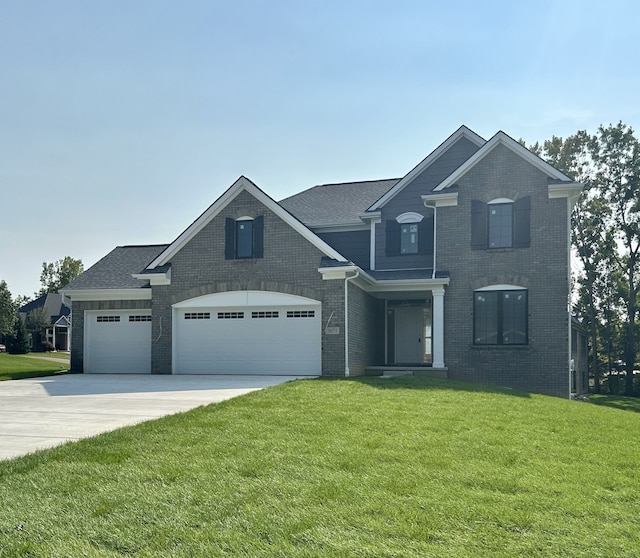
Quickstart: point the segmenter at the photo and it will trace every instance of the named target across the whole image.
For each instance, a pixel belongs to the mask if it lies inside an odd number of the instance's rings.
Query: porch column
[[[433,359],[432,366],[435,368],[445,368],[444,355],[444,300],[445,290],[443,286],[432,288],[433,310],[432,339],[433,345]]]

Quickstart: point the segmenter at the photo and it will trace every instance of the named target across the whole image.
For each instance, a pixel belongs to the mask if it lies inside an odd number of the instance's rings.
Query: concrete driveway
[[[171,414],[227,399],[295,379],[290,376],[242,376],[230,375],[218,376],[76,374],[0,382],[0,460],[20,456],[34,451]]]

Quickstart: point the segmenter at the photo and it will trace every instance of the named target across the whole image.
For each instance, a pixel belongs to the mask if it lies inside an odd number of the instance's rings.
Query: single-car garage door
[[[174,305],[174,353],[173,371],[179,374],[266,374],[289,375],[319,375],[321,371],[321,303],[310,299],[281,293],[255,291],[238,291],[204,296]]]
[[[117,311],[85,311],[84,361],[84,372],[91,373],[129,373],[142,374],[151,372],[151,314],[149,310],[121,310]]]

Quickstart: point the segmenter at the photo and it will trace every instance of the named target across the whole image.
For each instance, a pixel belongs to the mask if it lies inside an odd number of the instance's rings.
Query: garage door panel
[[[178,373],[211,374],[230,374],[234,373],[263,374],[317,375],[321,373],[321,335],[320,306],[317,304],[293,308],[291,306],[203,308],[198,306],[197,311],[204,315],[199,319],[186,318],[195,314],[196,308],[178,308],[175,313],[174,371]],[[271,293],[270,300],[277,300],[277,293]],[[287,317],[288,313],[293,316],[292,311],[298,317]]]
[[[85,342],[84,371],[88,373],[151,373],[151,316],[149,311],[129,310],[121,311],[87,311],[85,315]]]

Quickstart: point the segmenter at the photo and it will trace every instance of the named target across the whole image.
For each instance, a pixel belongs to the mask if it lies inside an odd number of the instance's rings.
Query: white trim
[[[376,224],[381,220],[371,219],[370,222],[370,269],[375,271],[376,267]]]
[[[236,219],[234,220],[237,221],[253,221],[254,219],[253,217],[247,216],[243,216]]]
[[[242,192],[246,191],[254,197],[327,256],[340,261],[348,261],[342,255],[318,237],[306,226],[294,217],[247,178],[241,175],[235,182],[170,245],[146,268],[152,269],[165,264],[191,240],[235,198]]]
[[[508,198],[497,198],[487,202],[487,205],[492,205],[514,203],[514,200],[512,200]]]
[[[152,274],[148,273],[132,274],[135,279],[149,281],[150,285],[171,285],[171,269],[169,269],[163,273],[156,273]]]
[[[584,185],[581,183],[574,182],[569,184],[552,184],[548,186],[548,195],[549,199],[566,198],[570,199],[573,203],[582,192]]]
[[[66,291],[63,293],[68,297],[73,301],[90,301],[113,300],[150,300],[152,297],[152,288],[134,288],[132,289],[89,289]]]
[[[487,291],[497,291],[520,290],[529,290],[525,287],[516,285],[506,284],[497,284],[483,287],[478,289],[475,289],[474,292]]]
[[[278,292],[266,291],[225,291],[227,292],[214,293],[185,300],[171,306],[175,309],[183,308],[228,307],[239,307],[282,306],[321,305],[319,301],[305,297]]]
[[[496,148],[501,145],[506,147],[521,157],[547,175],[552,178],[568,182],[573,182],[572,179],[550,165],[524,147],[512,138],[500,130],[473,155],[435,188],[434,192],[441,191],[453,185],[465,174],[473,167]]]
[[[441,278],[431,278],[411,279],[379,280],[375,279],[360,268],[354,265],[350,266],[319,268],[318,270],[322,275],[323,280],[344,280],[348,274],[358,271],[358,285],[368,292],[379,293],[389,291],[421,291],[430,290],[437,287],[443,287],[449,285],[450,281],[449,277]]]
[[[396,217],[396,221],[401,224],[417,223],[421,222],[424,218],[424,216],[416,212],[406,212]]]
[[[461,138],[464,137],[479,147],[483,146],[487,142],[482,137],[463,125],[414,168],[385,194],[368,209],[373,211],[382,207],[418,175],[419,175]]]
[[[421,195],[421,197],[425,206],[428,207],[450,207],[458,205],[458,192],[445,192],[447,193]]]

